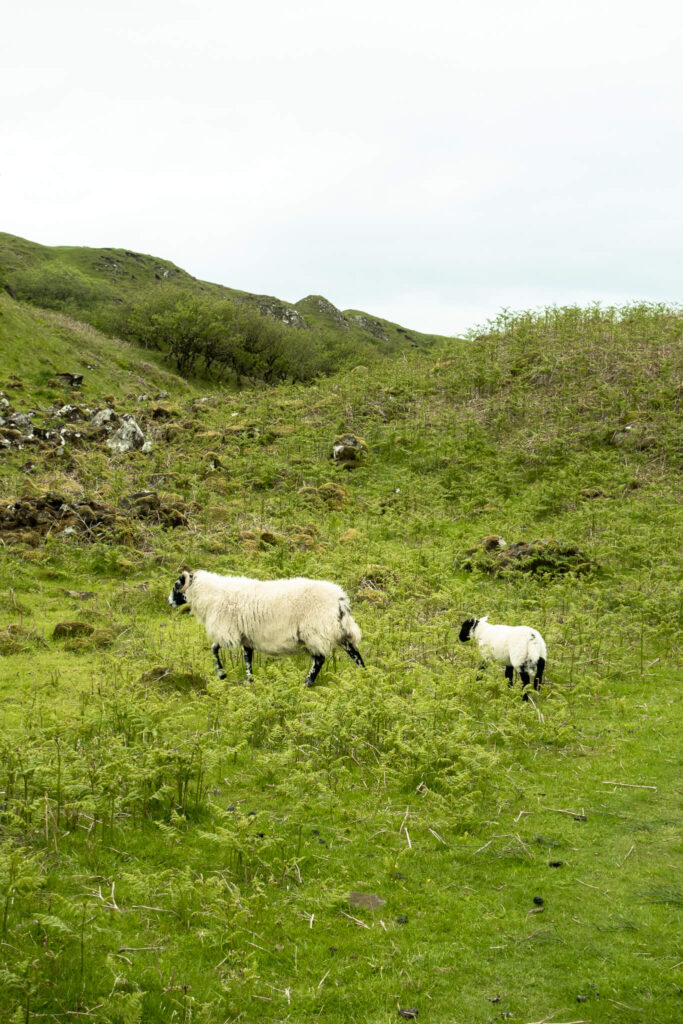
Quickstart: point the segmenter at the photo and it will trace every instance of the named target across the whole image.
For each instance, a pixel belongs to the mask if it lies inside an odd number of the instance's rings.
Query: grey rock
[[[56,379],[61,383],[76,388],[80,387],[83,381],[83,374],[65,372],[55,373]]]
[[[144,434],[131,414],[122,414],[122,426],[105,442],[112,452],[124,453],[135,450],[147,451],[151,450],[151,444],[145,441]]]
[[[66,404],[57,411],[56,415],[60,418],[65,419],[70,422],[82,421],[86,419],[86,415],[81,408],[72,404]]]
[[[31,420],[29,414],[18,412],[14,412],[7,418],[7,422],[10,427],[16,429],[31,428]]]
[[[117,413],[112,409],[107,407],[101,410],[97,410],[91,413],[90,420],[91,425],[96,428],[111,427],[119,422],[119,418]]]

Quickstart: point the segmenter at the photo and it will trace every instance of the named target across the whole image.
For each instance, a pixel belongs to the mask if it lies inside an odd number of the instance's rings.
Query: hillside
[[[680,1012],[680,955],[674,944],[681,908],[679,821],[680,480],[681,313],[665,307],[561,309],[501,318],[468,340],[441,340],[322,380],[240,388],[178,375],[163,352],[114,340],[58,311],[39,310],[0,293],[0,455],[4,492],[0,513],[0,942],[0,974],[8,1020],[61,1020],[76,1014],[107,1024],[136,1022],[391,1021],[414,1018],[435,1024],[501,1021],[675,1022]],[[244,686],[242,658],[228,660],[228,679],[218,681],[202,626],[167,605],[172,582],[184,567],[270,578],[305,574],[343,584],[363,633],[364,673],[342,653],[324,665],[317,687],[303,688],[308,657],[256,658],[254,684]],[[457,640],[463,618],[488,614],[492,622],[531,623],[548,641],[547,685],[525,703],[496,666],[478,673],[478,653]],[[139,426],[144,447],[121,453],[112,443],[129,415]],[[311,295],[295,308],[330,329],[337,314]],[[350,434],[349,458],[332,459],[333,444]]]
[[[267,320],[283,327],[285,344],[301,345],[300,333],[307,335],[306,345],[319,344],[322,350],[332,353],[334,363],[353,352],[356,360],[394,355],[412,347],[428,347],[442,339],[415,331],[359,311],[342,312],[321,296],[309,296],[294,304],[269,296],[250,293],[196,279],[167,260],[122,249],[60,246],[50,247],[0,232],[0,285],[16,298],[73,315],[108,333],[138,340],[128,322],[131,309],[145,302],[155,307],[161,297],[167,303],[189,296],[206,304],[223,304],[251,310]],[[326,373],[330,368],[321,360],[320,369]]]

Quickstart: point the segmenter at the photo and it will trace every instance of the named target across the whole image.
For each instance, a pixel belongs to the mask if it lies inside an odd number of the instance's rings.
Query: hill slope
[[[0,232],[0,281],[14,296],[41,306],[71,313],[110,333],[126,331],[122,313],[132,305],[157,294],[191,294],[201,299],[242,304],[294,330],[322,329],[349,349],[355,344],[377,354],[392,354],[412,346],[426,347],[441,339],[434,335],[427,335],[357,311],[343,313],[322,297],[310,296],[293,305],[273,297],[246,292],[196,279],[169,261],[123,249],[60,246],[50,247]]]
[[[0,676],[0,909],[6,1013],[22,1019],[77,1013],[115,1024],[131,1021],[394,1021],[400,1009],[439,1024],[501,1020],[675,1021],[678,1013],[676,929],[682,899],[676,873],[676,789],[680,708],[674,687],[680,638],[677,487],[682,316],[664,308],[558,310],[506,319],[470,342],[453,341],[315,383],[238,391],[185,381],[155,352],[141,353],[55,313],[40,312],[0,295],[2,453]],[[168,590],[183,566],[265,577],[304,575],[334,579],[346,587],[363,634],[364,673],[342,655],[324,666],[318,687],[303,689],[308,658],[259,659],[253,686],[244,686],[238,656],[218,682],[202,628],[167,607]],[[540,628],[548,644],[547,687],[525,704],[496,667],[479,674],[477,653],[457,642],[461,620],[472,614]],[[148,448],[119,454],[108,445],[126,414],[136,417]],[[333,443],[343,433],[357,437],[357,461],[331,458]],[[84,374],[79,389],[57,373]]]

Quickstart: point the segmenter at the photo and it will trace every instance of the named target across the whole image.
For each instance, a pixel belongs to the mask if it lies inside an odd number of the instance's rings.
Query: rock
[[[31,544],[39,543],[41,536],[57,530],[63,536],[69,533],[85,533],[97,537],[97,530],[102,527],[109,527],[115,520],[116,510],[111,506],[94,502],[76,501],[70,504],[60,495],[50,492],[41,496],[21,498],[13,504],[6,506],[0,506],[0,533],[5,540],[22,540]],[[18,534],[14,532],[28,529],[32,531],[30,537]],[[33,530],[38,538],[35,542]]]
[[[149,449],[145,447],[150,442],[146,442],[144,434],[131,414],[123,414],[122,419],[122,424],[119,428],[106,442],[111,451],[117,453],[124,453],[136,450],[140,451]]]
[[[165,390],[161,391],[155,395],[155,400],[163,400],[169,398],[169,392]]]
[[[351,892],[348,897],[348,901],[351,906],[364,908],[374,910],[384,905],[386,901],[382,898],[375,894],[356,892]]]
[[[417,1018],[419,1010],[415,1008],[404,1008],[406,1009],[399,1008],[398,1011],[399,1016],[406,1019],[413,1019]]]
[[[91,624],[79,621],[70,621],[56,624],[53,631],[53,639],[69,638],[78,637],[89,636],[95,632],[94,628]]]
[[[55,374],[56,379],[62,384],[74,388],[80,388],[83,381],[83,374],[64,372],[60,372]]]
[[[64,593],[73,599],[78,600],[87,600],[91,599],[95,597],[95,592],[91,591],[80,591],[65,589]]]
[[[64,419],[70,422],[83,421],[87,419],[86,413],[78,406],[71,404],[66,404],[59,408],[56,414],[58,418]]]
[[[364,331],[384,341],[389,339],[381,323],[378,321],[363,314],[349,314],[348,319],[356,323]]]
[[[16,430],[25,430],[32,427],[31,416],[32,415],[20,412],[12,412],[6,419],[7,426]]]
[[[106,407],[104,409],[92,412],[90,416],[90,422],[92,427],[98,429],[107,428],[111,428],[119,423],[119,416],[112,408]]]
[[[346,468],[354,468],[359,464],[367,450],[367,446],[364,440],[350,433],[337,436],[334,440],[332,451],[332,458]]]

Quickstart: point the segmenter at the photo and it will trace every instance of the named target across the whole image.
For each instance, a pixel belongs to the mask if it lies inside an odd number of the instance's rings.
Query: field
[[[502,317],[474,333],[309,382],[238,387],[175,375],[161,352],[139,350],[59,313],[36,309],[0,294],[1,416],[29,412],[39,431],[66,426],[62,440],[0,425],[3,490],[0,525],[0,974],[3,1022],[88,1020],[111,1024],[349,1021],[372,1024],[415,1018],[424,1024],[674,1022],[681,1014],[680,704],[680,473],[681,313],[666,307],[564,309]],[[218,681],[202,627],[166,603],[173,581],[185,566],[271,578],[297,574],[332,579],[345,586],[362,631],[363,672],[339,651],[311,690],[303,687],[308,657],[257,658],[251,686],[236,655]],[[486,614],[495,622],[536,625],[548,643],[547,684],[527,701],[457,636],[464,617]],[[112,453],[86,410],[133,414],[150,450]],[[330,457],[336,436],[361,438],[358,461],[345,466]],[[58,372],[83,373],[81,389],[59,383]],[[83,420],[47,412],[67,404],[83,410]]]

